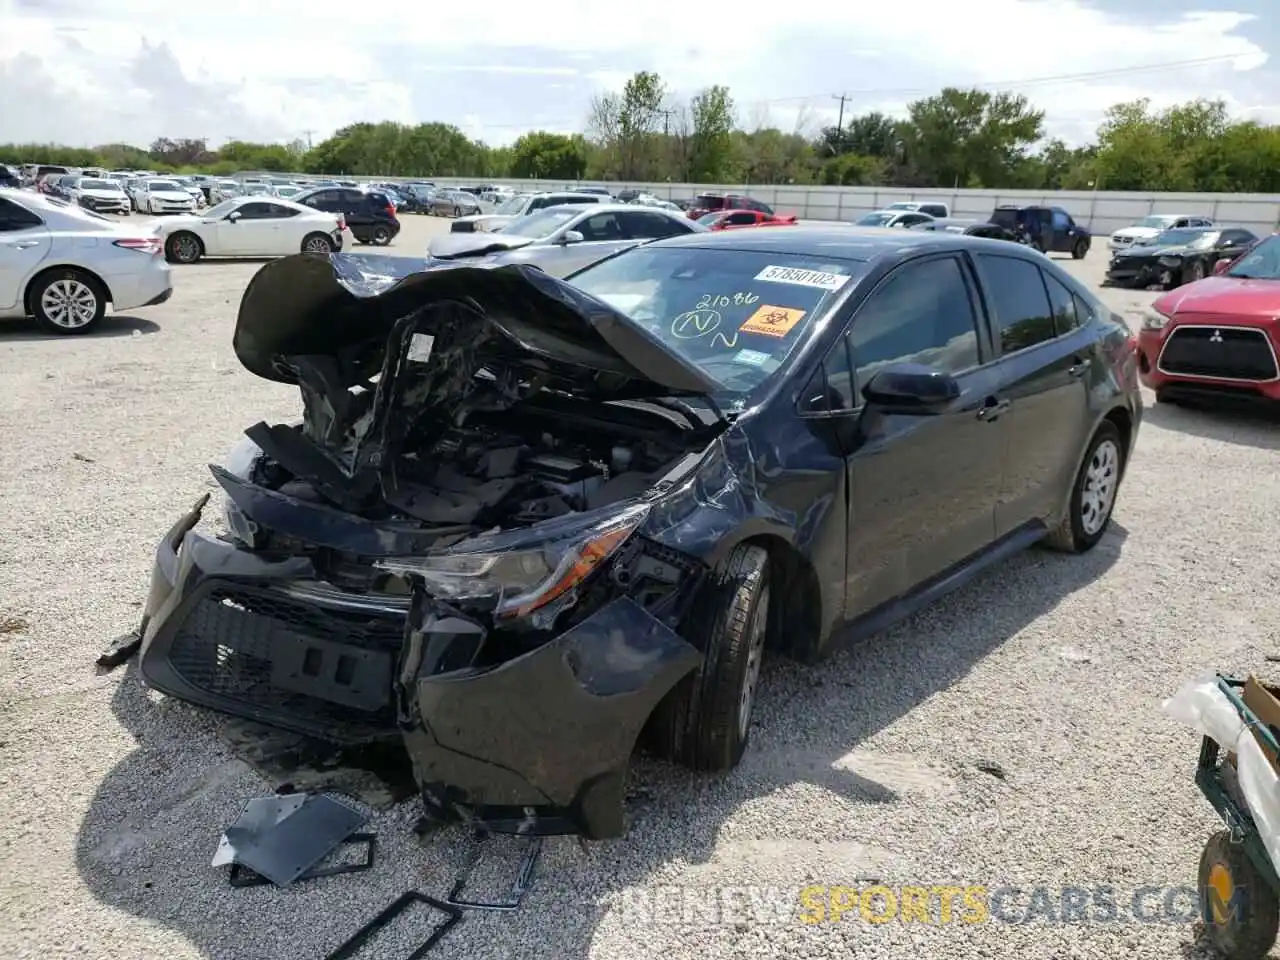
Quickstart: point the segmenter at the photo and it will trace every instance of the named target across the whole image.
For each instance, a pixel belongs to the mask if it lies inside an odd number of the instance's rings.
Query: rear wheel
[[[1102,538],[1110,522],[1123,470],[1124,456],[1119,429],[1109,421],[1103,421],[1091,441],[1073,486],[1068,512],[1057,529],[1045,539],[1049,546],[1068,552],[1082,553],[1092,549]]]
[[[165,251],[166,259],[171,263],[187,264],[196,263],[204,253],[204,248],[199,238],[193,233],[186,231],[179,231],[168,238],[165,245]]]
[[[704,653],[704,664],[677,685],[656,711],[652,728],[655,749],[664,756],[698,771],[729,771],[738,764],[747,746],[765,646],[770,602],[770,566],[767,552],[761,547],[744,543],[735,548],[710,576],[694,606],[686,635]]]
[[[379,225],[374,228],[370,238],[371,242],[375,245],[383,246],[389,244],[391,240],[391,235],[390,231],[387,227]]]
[[[333,242],[329,237],[322,233],[313,233],[306,236],[303,241],[301,247],[301,251],[305,253],[324,254],[328,254],[332,252],[333,248]]]
[[[100,322],[105,313],[108,296],[102,285],[95,277],[74,268],[54,270],[37,279],[29,294],[30,307],[38,322],[49,331],[61,335],[76,335],[86,333]]]
[[[455,205],[453,209],[453,216],[456,218],[461,216],[461,208]]]

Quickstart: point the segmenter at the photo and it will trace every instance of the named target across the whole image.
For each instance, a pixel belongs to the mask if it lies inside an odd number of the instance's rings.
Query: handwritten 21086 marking
[[[709,309],[696,309],[681,314],[675,317],[671,326],[671,334],[678,339],[694,339],[712,334],[718,329],[721,321],[721,316],[717,311]]]
[[[704,310],[735,305],[753,305],[759,301],[759,297],[749,293],[740,291],[731,295],[703,295],[696,305],[694,310]]]

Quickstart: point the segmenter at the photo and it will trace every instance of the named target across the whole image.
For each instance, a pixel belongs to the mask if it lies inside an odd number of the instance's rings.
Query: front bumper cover
[[[180,699],[285,729],[348,744],[403,738],[430,817],[443,820],[480,819],[491,831],[542,834],[576,833],[597,840],[623,833],[623,787],[628,762],[642,728],[662,698],[702,661],[696,649],[630,599],[615,599],[547,643],[495,666],[473,666],[487,636],[484,625],[418,591],[400,606],[350,594],[346,600],[324,600],[312,563],[304,557],[273,561],[195,531],[206,497],[166,533],[157,551],[142,627],[140,672],[147,685]]]

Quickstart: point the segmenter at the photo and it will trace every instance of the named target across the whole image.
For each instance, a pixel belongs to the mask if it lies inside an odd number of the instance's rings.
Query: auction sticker
[[[829,291],[839,290],[851,278],[847,275],[828,273],[819,271],[771,265],[766,267],[754,278],[757,280],[791,284],[817,288]]]
[[[406,358],[412,362],[425,363],[429,361],[433,352],[434,336],[420,333],[414,333],[411,338]]]
[[[767,362],[770,358],[769,354],[748,349],[745,349],[738,352],[733,358],[734,362],[756,366],[761,366]]]
[[[744,333],[780,337],[786,336],[806,315],[806,311],[791,308],[768,305],[762,305],[739,327],[739,331]]]

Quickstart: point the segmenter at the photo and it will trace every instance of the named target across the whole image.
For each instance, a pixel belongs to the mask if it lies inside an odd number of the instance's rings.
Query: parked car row
[[[1258,242],[1259,238],[1251,231],[1243,228],[1206,225],[1172,227],[1148,239],[1140,238],[1114,252],[1103,283],[1112,285],[1144,288],[1157,284],[1166,290],[1203,279],[1212,272],[1225,270],[1230,263]]]

